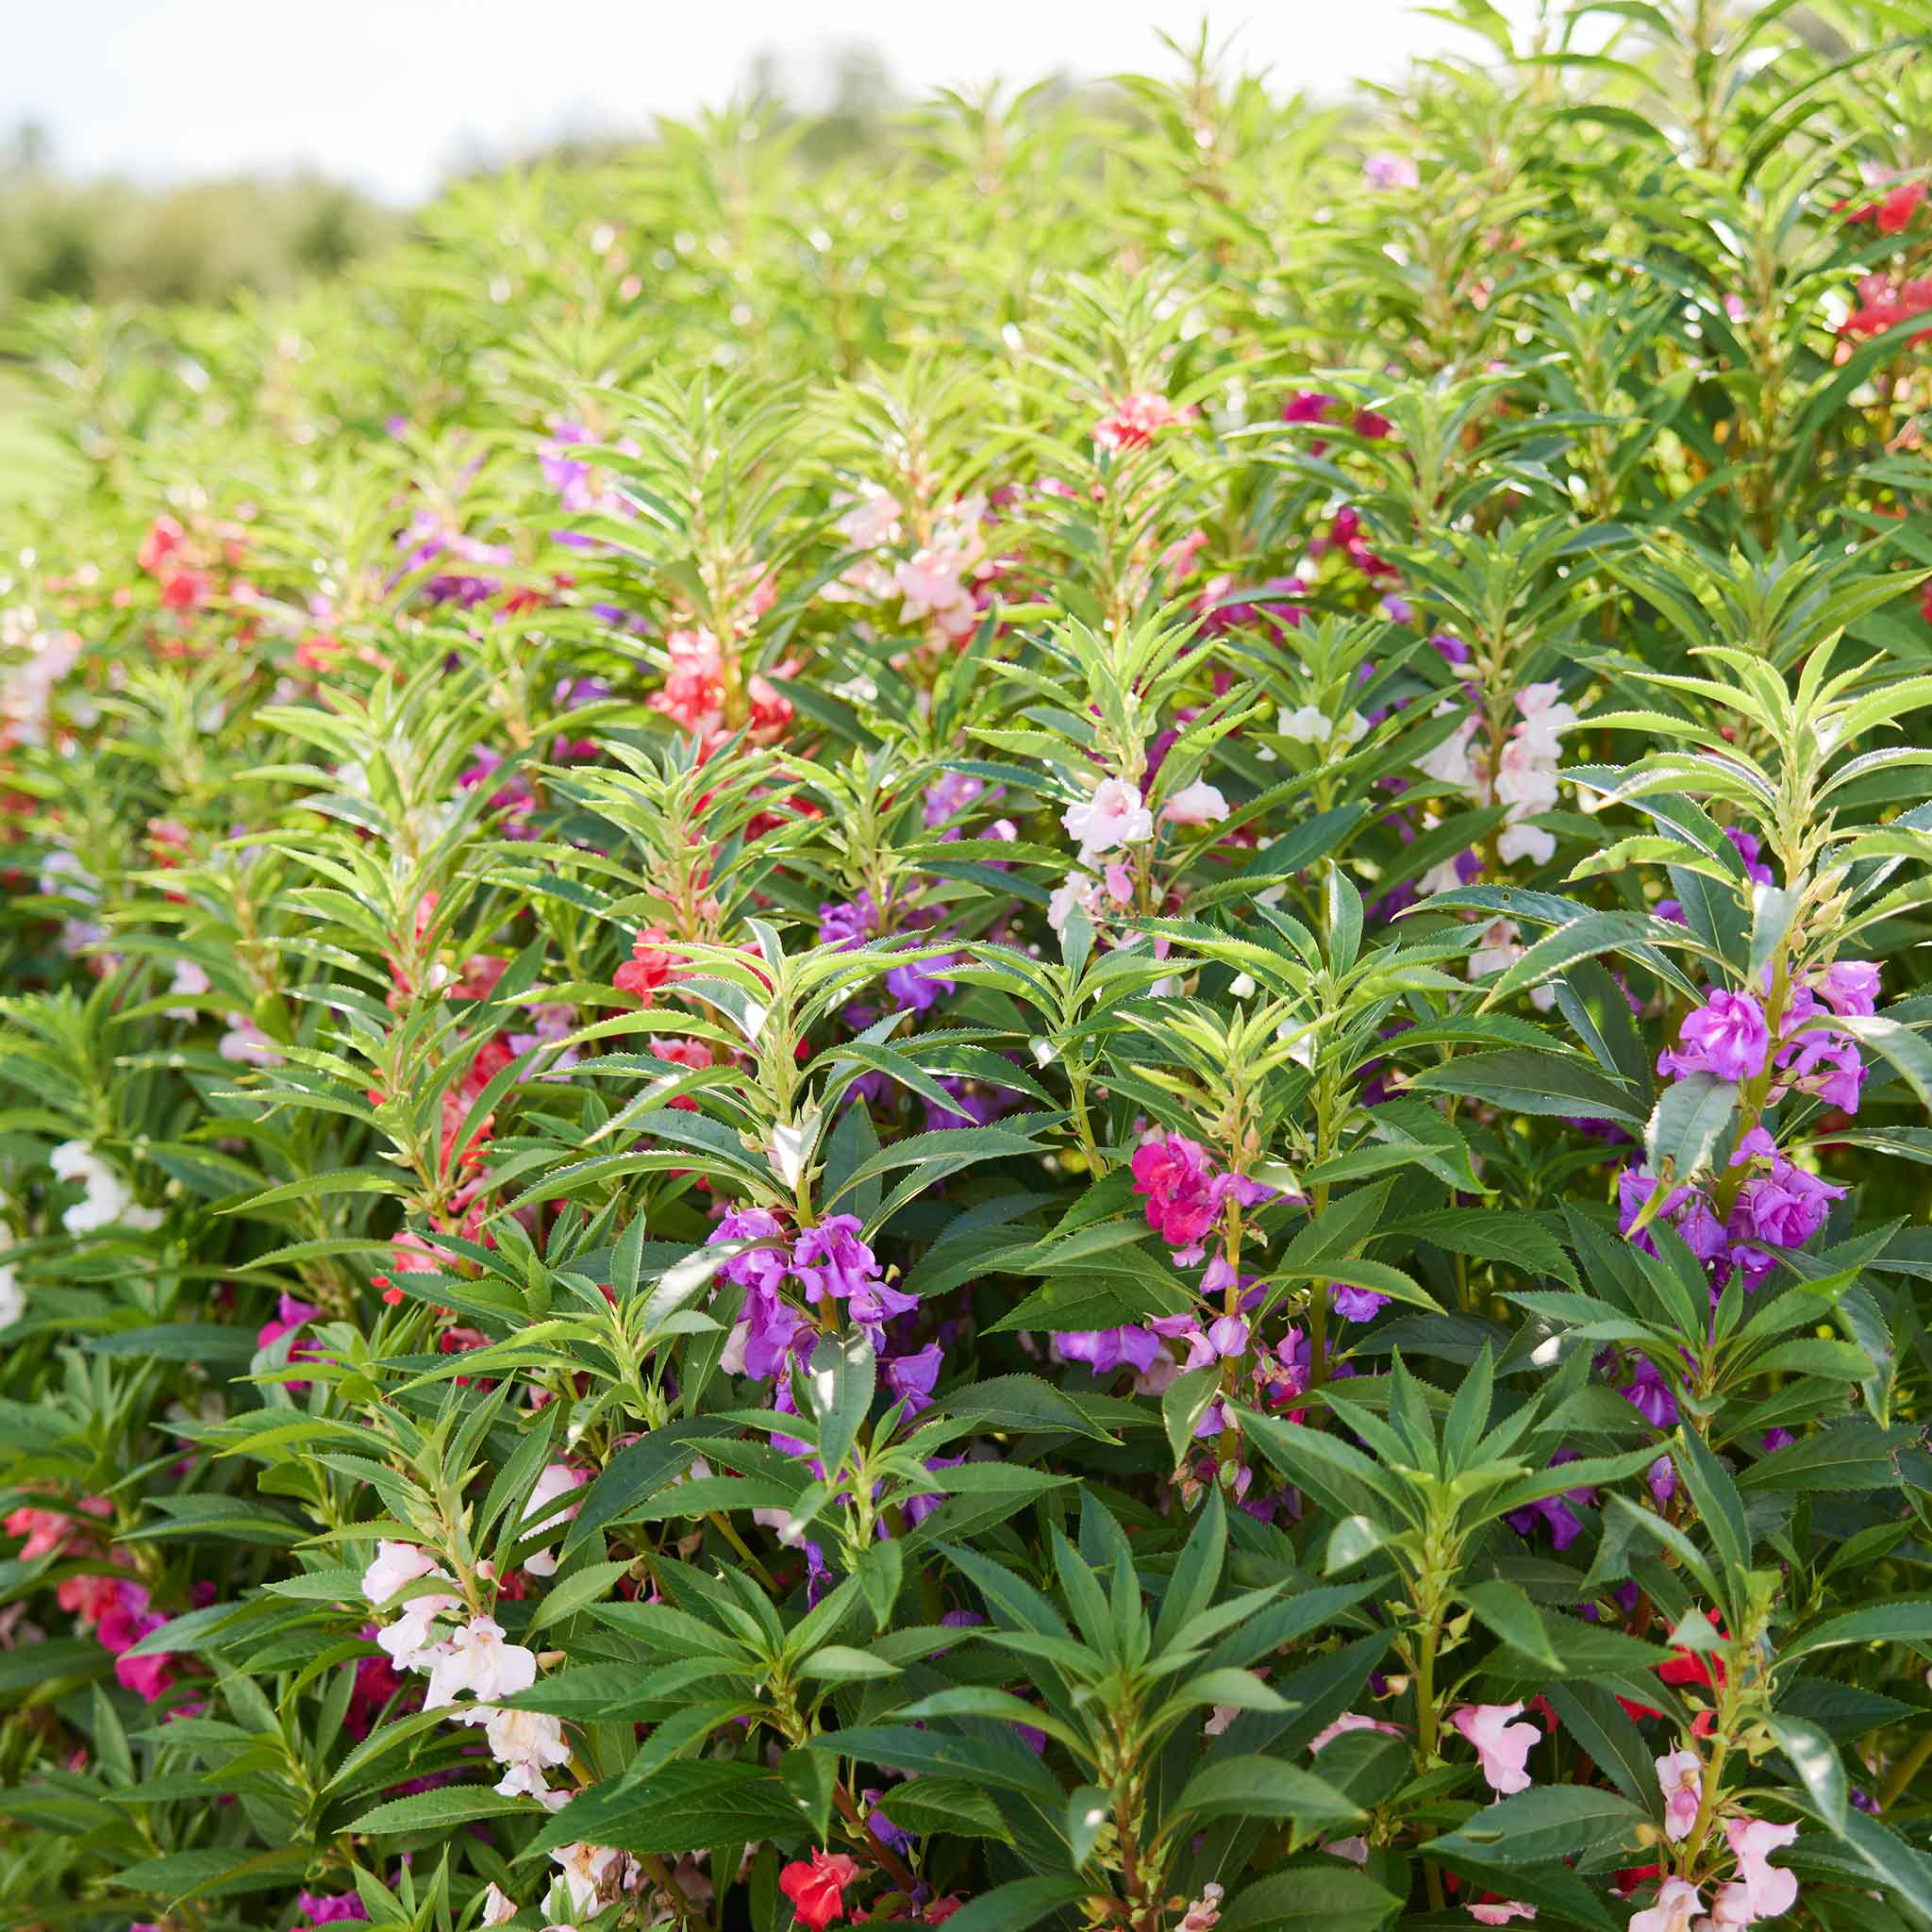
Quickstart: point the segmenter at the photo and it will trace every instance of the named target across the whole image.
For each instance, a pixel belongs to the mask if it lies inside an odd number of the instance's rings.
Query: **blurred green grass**
[[[25,374],[0,366],[0,512],[45,509],[84,481],[83,465],[56,437],[43,418],[35,389]]]

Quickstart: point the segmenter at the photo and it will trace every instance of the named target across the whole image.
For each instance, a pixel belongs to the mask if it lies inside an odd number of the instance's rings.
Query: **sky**
[[[1202,16],[1196,0],[0,0],[7,29],[0,67],[0,136],[30,120],[50,137],[54,162],[71,175],[119,173],[154,185],[242,172],[315,171],[400,205],[425,197],[453,164],[523,152],[563,135],[641,131],[658,114],[678,118],[728,100],[760,52],[773,51],[808,101],[841,46],[875,49],[902,92],[1061,71],[1081,78],[1126,70],[1168,71],[1157,30],[1191,39]],[[1413,58],[1475,42],[1403,0],[1216,0],[1209,20],[1250,65],[1270,67],[1278,89],[1336,96],[1357,77],[1394,79]],[[1509,0],[1518,15],[1534,0]]]

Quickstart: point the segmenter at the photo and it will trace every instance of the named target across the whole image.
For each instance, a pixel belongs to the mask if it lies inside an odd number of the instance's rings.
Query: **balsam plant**
[[[753,105],[591,167],[544,166],[452,190],[403,251],[289,300],[218,312],[39,308],[17,321],[24,378],[72,463],[8,528],[0,563],[0,1918],[103,1932],[927,1924],[966,1932],[1351,1932],[1524,1921],[1591,1932],[1905,1931],[1932,1920],[1927,1239],[1932,524],[1928,23],[1902,0],[1543,6],[1524,33],[1465,0],[1491,56],[1324,111],[1238,72],[1205,32],[1166,80],[940,98],[863,158],[816,167]]]

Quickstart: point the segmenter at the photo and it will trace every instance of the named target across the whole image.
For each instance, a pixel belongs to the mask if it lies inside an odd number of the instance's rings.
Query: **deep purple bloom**
[[[1330,1306],[1342,1320],[1353,1323],[1370,1322],[1391,1301],[1391,1297],[1376,1291],[1341,1283],[1329,1283]]]
[[[869,892],[862,888],[851,902],[823,902],[819,908],[819,940],[822,944],[846,950],[859,946],[877,930],[877,911]]]
[[[1633,1381],[1618,1391],[1656,1428],[1666,1429],[1674,1426],[1678,1419],[1678,1408],[1674,1393],[1657,1367],[1646,1357],[1639,1357],[1635,1364]]]
[[[884,1363],[886,1381],[893,1395],[904,1404],[908,1417],[917,1415],[929,1407],[943,1362],[943,1353],[939,1342],[932,1342],[914,1354],[898,1357]]]
[[[941,955],[932,958],[909,962],[892,969],[886,974],[886,987],[901,1007],[923,1012],[931,1008],[941,998],[956,990],[958,981],[946,974],[944,969],[957,961],[958,955]]]

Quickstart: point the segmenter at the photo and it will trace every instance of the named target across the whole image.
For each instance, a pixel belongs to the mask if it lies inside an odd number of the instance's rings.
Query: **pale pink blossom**
[[[478,1616],[455,1634],[436,1657],[424,1701],[425,1710],[453,1704],[458,1691],[469,1690],[479,1702],[493,1703],[531,1687],[536,1678],[536,1657],[529,1649],[505,1642],[502,1627],[487,1616]]]
[[[1702,1910],[1702,1900],[1698,1890],[1687,1880],[1674,1876],[1663,1878],[1656,1902],[1650,1908],[1632,1914],[1627,1932],[1688,1932],[1692,1921]]]
[[[1701,1761],[1693,1751],[1681,1750],[1655,1759],[1657,1774],[1665,1803],[1665,1835],[1673,1843],[1682,1840],[1692,1829],[1702,1802]]]
[[[608,1890],[613,1897],[623,1875],[624,1853],[612,1848],[575,1842],[552,1850],[551,1858],[561,1867],[560,1878],[577,1914],[595,1912]]]
[[[1534,1920],[1537,1916],[1537,1909],[1534,1906],[1518,1901],[1494,1901],[1487,1903],[1471,1903],[1467,1908],[1471,1916],[1480,1923],[1491,1925],[1502,1925],[1516,1918]]]
[[[1186,825],[1203,825],[1225,820],[1229,813],[1229,807],[1224,795],[1214,785],[1197,778],[1168,800],[1161,811],[1162,822]]]
[[[1796,1901],[1799,1882],[1792,1872],[1767,1863],[1771,1852],[1792,1844],[1799,1833],[1796,1824],[1776,1824],[1765,1820],[1726,1819],[1725,1832],[1738,1867],[1737,1877],[1718,1891],[1712,1914],[1721,1924],[1744,1925],[1760,1919],[1775,1918],[1790,1910]]]
[[[1047,922],[1055,933],[1062,933],[1075,910],[1083,913],[1091,920],[1097,920],[1103,913],[1102,887],[1100,882],[1083,872],[1075,871],[1066,874],[1062,884],[1050,894]]]
[[[1528,1754],[1541,1736],[1535,1724],[1510,1723],[1525,1708],[1521,1702],[1503,1706],[1464,1706],[1451,1716],[1454,1725],[1476,1750],[1482,1774],[1491,1790],[1505,1796],[1529,1789],[1531,1779],[1524,1764]]]
[[[426,1576],[446,1575],[422,1548],[400,1541],[378,1540],[376,1557],[365,1570],[362,1580],[362,1592],[374,1607],[381,1607],[410,1583]]]
[[[1401,1728],[1397,1725],[1351,1711],[1345,1711],[1315,1736],[1308,1747],[1311,1755],[1319,1753],[1337,1737],[1357,1731],[1373,1730],[1394,1736],[1402,1735]]]
[[[1153,836],[1153,820],[1138,788],[1123,778],[1105,778],[1088,798],[1066,808],[1061,820],[1070,835],[1079,841],[1081,865],[1091,864],[1096,857],[1126,844],[1145,841]]]
[[[538,1477],[523,1511],[521,1534],[526,1536],[554,1530],[575,1517],[579,1505],[575,1505],[543,1517],[546,1507],[572,1493],[587,1477],[565,1463],[555,1463],[546,1467]],[[525,1559],[523,1567],[531,1574],[545,1577],[556,1573],[557,1559],[552,1552],[539,1549]],[[530,1518],[542,1516],[542,1520],[531,1526]]]

